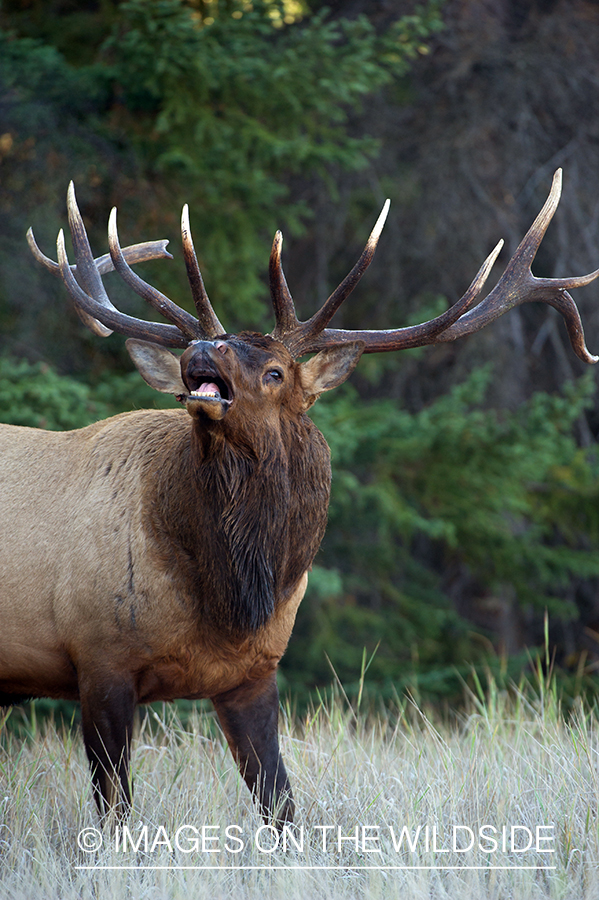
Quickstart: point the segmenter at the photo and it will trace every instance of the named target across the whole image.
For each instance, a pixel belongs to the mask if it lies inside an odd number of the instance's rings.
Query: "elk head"
[[[138,277],[128,263],[161,257],[170,258],[165,241],[150,242],[121,249],[116,228],[116,209],[112,210],[109,223],[110,256],[94,260],[71,182],[67,199],[69,220],[77,263],[72,268],[67,260],[62,229],[57,242],[58,264],[44,256],[37,246],[31,228],[27,239],[36,258],[56,274],[60,274],[84,323],[100,336],[107,336],[113,329],[130,336],[126,344],[133,361],[148,384],[157,390],[172,394],[185,405],[190,415],[208,433],[220,432],[238,441],[275,430],[282,410],[295,417],[308,409],[321,393],[339,385],[351,374],[365,346],[362,340],[351,340],[334,347],[324,348],[306,363],[296,363],[286,334],[281,331],[265,336],[255,333],[227,334],[216,316],[206,293],[190,234],[187,205],[183,209],[182,222],[183,247],[189,280],[197,312],[197,319]],[[101,275],[115,268],[126,282],[174,324],[166,325],[143,321],[121,313],[112,305],[103,288]],[[276,310],[280,305],[279,295],[284,291],[285,302],[291,302],[280,264],[281,232],[276,235],[271,262],[271,277]],[[165,347],[187,348],[179,358]],[[258,418],[261,429],[253,428]]]
[[[599,358],[588,353],[579,312],[568,290],[591,283],[599,274],[599,269],[585,276],[555,279],[533,277],[530,267],[561,197],[561,168],[556,171],[547,201],[514,254],[495,288],[474,307],[504,241],[500,241],[485,261],[464,295],[443,314],[422,324],[399,329],[349,331],[327,327],[333,316],[354,288],[372,260],[390,206],[386,202],[360,258],[347,277],[308,321],[299,322],[281,263],[282,233],[275,234],[269,265],[270,289],[276,322],[270,336],[244,332],[236,336],[227,334],[217,317],[208,298],[192,242],[187,205],[182,214],[182,240],[186,268],[198,317],[193,316],[140,278],[130,267],[130,263],[166,256],[166,240],[120,248],[114,208],[109,221],[110,257],[93,258],[71,182],[66,200],[77,265],[70,267],[61,230],[57,242],[58,264],[41,254],[30,229],[27,237],[35,257],[63,279],[81,318],[94,332],[105,337],[113,329],[128,336],[127,347],[144,379],[157,390],[171,393],[184,402],[190,415],[209,429],[243,430],[255,415],[277,418],[277,410],[283,407],[299,414],[308,408],[322,392],[341,384],[352,372],[361,354],[404,349],[449,341],[477,331],[516,305],[537,300],[555,307],[563,316],[575,354],[586,363],[596,363]],[[112,305],[103,288],[101,274],[115,268],[127,284],[169,320],[170,324],[151,323],[123,314]],[[166,347],[185,349],[180,358],[169,352]],[[317,354],[301,365],[294,360],[311,353]]]
[[[180,358],[168,350],[148,342],[129,339],[127,345],[130,354],[142,376],[155,389],[174,394],[186,407],[202,433],[213,434],[220,433],[232,442],[252,444],[256,451],[260,436],[266,441],[277,430],[282,416],[299,417],[321,393],[342,383],[353,370],[363,350],[364,342],[354,341],[341,347],[323,350],[309,361],[301,364],[296,363],[285,345],[271,337],[243,331],[240,335],[224,334],[213,340],[193,340]]]

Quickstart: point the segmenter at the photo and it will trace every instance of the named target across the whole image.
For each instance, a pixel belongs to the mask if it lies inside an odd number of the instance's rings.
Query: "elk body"
[[[569,279],[536,279],[529,267],[560,198],[561,173],[557,171],[548,200],[494,289],[472,310],[502,243],[488,257],[466,294],[442,316],[418,326],[386,331],[347,332],[327,326],[372,259],[388,207],[387,203],[355,268],[309,321],[298,322],[281,265],[281,235],[277,232],[270,261],[270,284],[277,325],[270,335],[226,333],[210,305],[196,261],[185,208],[182,226],[184,254],[197,313],[194,317],[134,275],[128,263],[167,255],[164,241],[120,249],[114,210],[109,227],[110,258],[93,259],[71,186],[67,200],[77,266],[70,267],[60,232],[57,264],[43,255],[29,234],[35,257],[62,278],[84,322],[98,334],[125,333],[132,358],[149,385],[177,396],[185,409],[126,413],[74,432],[56,433],[0,425],[0,516],[4,527],[0,553],[0,706],[40,696],[80,700],[83,734],[100,815],[125,811],[130,802],[129,747],[135,705],[179,698],[211,698],[236,761],[265,818],[280,825],[294,816],[291,789],[278,748],[276,667],[286,648],[311,565],[325,529],[330,483],[328,444],[305,413],[321,393],[344,382],[364,352],[379,352],[450,340],[477,330],[517,304],[537,299],[555,306],[563,314],[574,350],[586,362],[598,361],[586,349],[580,318],[567,289],[590,283],[599,273]],[[100,275],[113,267],[171,323],[144,322],[116,311],[104,291]],[[316,354],[300,365],[296,359],[310,353]],[[178,358],[167,347],[184,349]]]

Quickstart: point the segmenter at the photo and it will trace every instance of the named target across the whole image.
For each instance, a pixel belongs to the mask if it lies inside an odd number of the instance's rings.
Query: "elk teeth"
[[[215,398],[221,396],[216,392],[204,392],[196,390],[190,392],[190,396],[195,397],[208,397]]]

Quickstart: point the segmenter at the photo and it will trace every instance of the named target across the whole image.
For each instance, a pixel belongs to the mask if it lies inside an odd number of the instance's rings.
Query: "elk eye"
[[[281,383],[283,380],[283,374],[280,370],[276,369],[272,369],[267,372],[267,378],[271,379],[277,383]]]

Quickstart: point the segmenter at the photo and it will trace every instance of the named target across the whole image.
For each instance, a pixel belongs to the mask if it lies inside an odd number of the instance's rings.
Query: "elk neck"
[[[197,421],[191,422],[175,453],[166,453],[162,466],[155,466],[155,479],[147,507],[152,528],[164,564],[174,576],[182,593],[191,600],[201,620],[240,637],[254,632],[266,624],[278,604],[285,601],[314,558],[325,530],[330,487],[330,455],[325,439],[307,416],[281,418],[279,427],[253,446],[246,441],[232,440],[223,429],[206,429]]]

